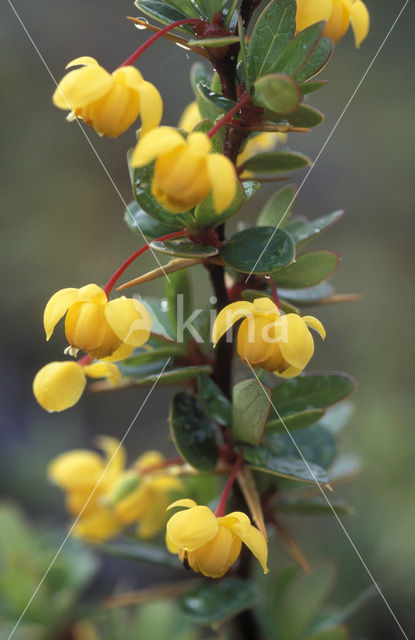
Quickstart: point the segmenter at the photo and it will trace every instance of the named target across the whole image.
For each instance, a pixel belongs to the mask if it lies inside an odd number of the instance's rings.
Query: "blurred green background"
[[[362,293],[361,302],[319,308],[316,313],[326,326],[329,338],[320,346],[309,370],[338,369],[351,373],[360,383],[353,399],[357,409],[343,440],[344,448],[356,451],[362,459],[363,473],[353,486],[338,492],[356,505],[355,514],[343,522],[409,637],[415,631],[413,619],[415,538],[415,440],[413,434],[413,255],[414,251],[413,166],[415,95],[413,87],[413,43],[414,5],[410,3],[338,126],[299,195],[294,211],[313,218],[343,207],[347,213],[341,222],[324,236],[319,245],[338,251],[344,257],[334,281],[339,291]],[[46,346],[41,321],[45,301],[59,288],[103,281],[142,242],[124,227],[122,198],[131,200],[125,157],[126,149],[134,143],[133,128],[116,140],[101,139],[88,128],[95,153],[77,125],[66,123],[65,114],[52,106],[53,81],[10,7],[4,2],[1,9],[2,153],[1,175],[3,184],[1,255],[4,285],[0,354],[2,411],[1,416],[2,442],[0,466],[1,487],[7,499],[19,503],[32,520],[65,524],[61,495],[46,482],[45,467],[52,456],[69,448],[92,445],[94,434],[105,433],[122,437],[147,390],[125,391],[107,396],[87,394],[75,408],[61,415],[48,415],[35,404],[30,387],[33,375],[44,363],[59,358],[65,343],[62,331]],[[114,68],[147,37],[124,18],[138,13],[129,1],[90,2],[51,0],[15,0],[14,6],[53,75],[59,80],[68,61],[80,55],[93,55],[107,68]],[[323,124],[311,134],[291,134],[287,146],[316,157],[403,4],[386,0],[367,0],[373,25],[368,39],[357,52],[348,33],[321,76],[330,83],[309,101],[327,115]],[[350,600],[371,581],[349,542],[335,520],[303,518],[291,521],[309,559],[332,557],[338,567],[337,599]],[[170,42],[162,42],[144,54],[139,64],[144,76],[158,86],[164,99],[164,124],[176,124],[184,106],[192,99],[188,76],[195,58]],[[146,405],[125,444],[132,458],[150,446],[170,451],[165,423],[171,391],[159,387]],[[403,637],[381,598],[369,605],[355,623],[355,638],[392,640]],[[249,223],[274,188],[266,185],[241,216]],[[108,590],[122,577],[127,565],[112,562]],[[207,298],[207,281],[202,271],[195,271],[198,299]],[[154,265],[151,255],[129,271],[131,277]],[[145,585],[154,574],[141,565],[135,579]],[[161,294],[162,282],[144,286],[141,293]]]

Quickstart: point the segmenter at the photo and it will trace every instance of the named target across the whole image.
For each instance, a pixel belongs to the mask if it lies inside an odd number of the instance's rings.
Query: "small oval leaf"
[[[302,169],[311,165],[311,160],[303,154],[290,152],[278,151],[261,153],[247,159],[242,166],[241,170],[250,172],[253,177],[262,175],[284,173],[289,171]]]
[[[271,390],[260,383],[255,379],[249,379],[241,382],[234,386],[233,391],[232,416],[232,431],[236,440],[253,445],[257,445],[261,442],[271,407],[270,401],[271,395]]]
[[[275,272],[274,276],[278,287],[289,288],[304,288],[311,287],[331,277],[340,262],[340,258],[335,252],[325,250],[316,251],[305,253],[298,257],[294,263],[285,268]]]
[[[218,581],[205,583],[180,598],[179,602],[181,610],[190,618],[197,623],[205,625],[216,625],[236,616],[240,612],[253,606],[258,596],[258,586],[253,582],[234,577]]]
[[[202,259],[214,256],[218,253],[218,249],[214,247],[195,243],[188,241],[178,241],[174,242],[170,241],[164,242],[154,241],[150,243],[150,247],[162,253],[179,257],[188,258],[200,258]]]
[[[255,84],[254,104],[261,107],[283,114],[287,114],[296,110],[300,102],[301,94],[297,83],[287,75],[283,74],[269,74],[258,79]]]
[[[294,244],[291,238],[285,231],[271,227],[256,227],[241,231],[232,236],[221,250],[221,257],[228,266],[240,272],[249,273],[267,274],[292,262],[295,254]]]

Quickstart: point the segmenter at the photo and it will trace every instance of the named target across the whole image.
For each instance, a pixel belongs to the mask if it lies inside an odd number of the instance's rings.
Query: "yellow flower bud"
[[[142,127],[142,134],[159,125],[162,115],[162,101],[158,90],[150,83],[145,81],[139,71],[134,67],[130,66],[120,67],[111,74],[101,67],[95,59],[87,56],[83,56],[70,62],[66,68],[77,66],[82,67],[75,70],[71,70],[60,82],[53,96],[53,103],[60,109],[70,110],[74,117],[82,118],[87,125],[91,125],[99,134],[111,137],[117,137],[129,128],[141,113]]]
[[[193,101],[186,107],[181,117],[179,122],[178,127],[190,133],[192,130],[202,119],[198,105],[196,101]]]
[[[151,318],[143,304],[136,300],[122,297],[108,302],[105,292],[95,284],[89,284],[79,289],[73,288],[62,289],[53,295],[46,305],[44,316],[44,327],[48,341],[58,321],[66,314],[65,325],[66,336],[72,348],[84,351],[94,358],[99,359],[108,358],[112,361],[121,360],[128,356],[135,348],[144,344],[150,336]],[[93,377],[98,377],[92,368],[87,373]]]
[[[44,366],[36,375],[33,382],[33,392],[36,399],[43,408],[50,412],[59,412],[69,408],[76,404],[82,395],[86,385],[86,376],[96,378],[106,378],[114,385],[118,383],[121,378],[120,372],[116,364],[100,362],[85,366],[72,361],[52,362]]]
[[[322,20],[327,21],[323,33],[326,37],[332,38],[335,43],[342,38],[348,29],[351,22],[357,48],[366,37],[368,33],[370,20],[368,11],[362,0],[297,0],[297,13],[296,18],[297,30],[301,31],[315,23]]]
[[[251,551],[259,561],[265,574],[268,572],[267,563],[268,550],[266,540],[259,530],[252,526],[247,515],[241,512],[233,512],[223,517],[218,517],[206,506],[199,505],[191,499],[176,500],[169,508],[182,507],[187,510],[180,511],[173,515],[167,523],[166,542],[167,547],[171,553],[177,553],[184,564],[188,564],[194,571],[200,572],[207,577],[216,578],[222,577],[236,561],[240,554],[242,543],[246,544]]]
[[[200,132],[190,133],[186,140],[175,128],[161,127],[151,131],[140,139],[132,154],[131,163],[133,167],[140,168],[156,160],[152,185],[153,195],[164,208],[174,213],[179,213],[187,211],[201,202],[212,192],[214,209],[220,214],[230,205],[236,194],[237,178],[234,167],[230,160],[220,153],[212,153],[212,145],[208,136]]]
[[[268,298],[258,298],[252,303],[244,301],[232,303],[221,310],[215,321],[212,332],[212,339],[215,346],[224,333],[237,321],[244,318],[238,330],[237,343],[238,354],[245,363],[271,371],[277,376],[288,378],[298,376],[308,363],[314,352],[314,342],[308,327],[315,329],[324,340],[326,334],[323,326],[319,320],[312,316],[301,317],[296,314],[281,315],[276,305]]]

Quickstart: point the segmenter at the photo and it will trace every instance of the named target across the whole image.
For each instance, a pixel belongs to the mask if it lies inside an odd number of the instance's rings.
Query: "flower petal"
[[[212,188],[213,201],[216,212],[221,213],[229,207],[235,197],[237,188],[237,178],[234,166],[230,160],[222,154],[212,153],[207,156],[206,161],[207,168]]]
[[[117,480],[126,465],[126,451],[119,441],[115,438],[107,436],[98,436],[96,440],[97,445],[105,454],[106,463],[104,480],[108,483]]]
[[[78,402],[86,386],[86,377],[82,368],[75,362],[68,361],[66,362],[52,362],[43,367],[36,375],[33,382],[33,392],[39,404],[45,409],[50,412],[61,411],[71,407]]]
[[[189,551],[193,551],[214,538],[218,532],[219,526],[216,516],[213,513],[207,506],[199,505],[186,510],[180,511],[174,514],[167,523],[167,532],[171,540],[182,549]]]
[[[54,458],[48,466],[47,471],[48,478],[55,484],[64,489],[70,492],[84,490],[88,491],[92,490],[103,471],[105,467],[103,458],[98,453],[87,450],[79,449],[66,452]]]
[[[140,87],[144,80],[142,75],[138,69],[133,66],[129,65],[127,66],[120,67],[112,73],[113,79],[118,81],[132,89],[136,90],[138,92]]]
[[[253,304],[257,312],[269,314],[274,314],[278,317],[281,316],[277,306],[271,299],[267,297],[262,298],[258,298],[254,300]]]
[[[131,165],[136,168],[142,167],[152,162],[157,156],[166,154],[180,146],[185,146],[186,143],[179,131],[171,127],[160,127],[152,130],[142,137],[132,153],[131,161]]]
[[[81,518],[73,529],[72,534],[77,537],[92,541],[102,541],[107,540],[115,536],[120,529],[120,524],[114,513],[107,508],[101,507],[90,515]]]
[[[323,35],[333,39],[334,43],[340,40],[346,32],[349,26],[350,20],[349,13],[344,4],[344,0],[332,0],[332,11],[330,16],[323,31]]]
[[[307,326],[313,328],[321,337],[324,340],[326,336],[326,332],[324,327],[322,323],[316,318],[312,316],[304,316],[303,319]]]
[[[278,323],[280,331],[279,344],[282,355],[289,365],[300,369],[304,368],[311,358],[314,352],[314,345],[312,337],[303,319],[296,314],[291,313],[280,317]]]
[[[197,506],[197,504],[194,500],[190,499],[179,499],[172,503],[167,507],[167,511],[173,508],[178,507],[191,508]]]
[[[333,0],[297,0],[297,6],[296,23],[297,31],[301,31],[315,23],[323,20],[327,21],[332,12]]]
[[[167,533],[166,532],[165,540],[167,548],[170,553],[177,554],[179,553],[179,547],[172,541]]]
[[[107,363],[101,361],[92,364],[84,366],[84,370],[87,376],[93,378],[106,378],[112,385],[117,385],[121,379],[121,372],[115,364]]]
[[[70,305],[78,300],[78,289],[74,288],[65,288],[55,293],[50,299],[46,305],[43,317],[43,322],[46,335],[46,340],[49,340],[57,323],[66,313]]]
[[[241,548],[241,539],[237,536],[228,528],[224,526],[220,526],[217,535],[210,541],[206,543],[193,552],[189,553],[188,558],[190,566],[204,575],[211,578],[218,578],[224,575],[239,556]]]
[[[212,331],[212,339],[214,347],[223,335],[241,318],[249,316],[254,313],[254,306],[252,303],[245,301],[239,301],[228,305],[223,309],[222,309],[216,318],[214,324]]]
[[[109,356],[101,359],[101,361],[106,362],[118,362],[123,360],[127,358],[134,351],[135,347],[123,343]]]
[[[102,305],[106,304],[107,300],[107,296],[102,288],[95,284],[91,283],[84,286],[78,289],[78,300],[84,302],[91,302]]]
[[[161,96],[159,92],[155,86],[149,82],[143,81],[140,86],[139,90],[140,100],[140,114],[142,125],[140,131],[140,135],[143,136],[152,130],[159,126],[163,112],[163,104]]]
[[[251,316],[243,320],[239,328],[237,338],[237,352],[244,364],[249,363],[252,365],[258,365],[262,366],[262,363],[271,357],[278,346],[275,341],[275,323],[271,317]]]
[[[150,315],[142,303],[132,298],[122,297],[109,301],[105,308],[105,316],[108,323],[115,335],[123,342],[131,346],[138,347],[143,345],[150,338],[151,319]]]
[[[200,112],[197,102],[193,101],[186,107],[181,117],[179,122],[178,127],[188,132],[190,132],[202,118]]]
[[[268,573],[267,563],[268,553],[268,547],[265,539],[258,529],[251,525],[248,516],[241,512],[233,512],[226,517],[219,519],[224,526],[227,526],[244,542],[259,561],[263,569],[264,573]],[[226,522],[226,518],[230,519]]]
[[[94,65],[98,65],[99,64],[96,59],[93,58],[89,56],[81,56],[71,61],[66,65],[65,69],[67,69],[76,66]]]
[[[146,469],[156,466],[163,462],[165,458],[160,452],[154,450],[150,450],[141,455],[135,462],[135,466],[140,473],[146,472]]]
[[[54,104],[59,108],[69,110],[75,110],[86,106],[100,99],[111,89],[113,82],[111,75],[100,65],[90,64],[79,69],[71,71],[63,77],[55,91],[52,98]]]
[[[370,19],[368,10],[365,4],[360,0],[347,0],[347,4],[355,40],[356,47],[359,48],[360,44],[366,37],[368,33],[370,24]]]

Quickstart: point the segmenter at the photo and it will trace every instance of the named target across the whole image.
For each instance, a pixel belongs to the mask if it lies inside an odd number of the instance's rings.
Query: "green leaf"
[[[349,636],[347,629],[344,627],[332,627],[334,628],[322,630],[307,636],[305,640],[346,640]]]
[[[266,429],[265,433],[266,435],[277,432],[285,432],[287,427],[291,431],[296,429],[300,429],[315,423],[323,416],[325,412],[324,409],[309,409],[303,411],[285,414],[279,418],[272,409],[270,417],[266,425]]]
[[[275,455],[270,449],[262,445],[256,446],[244,445],[244,458],[247,463],[252,469],[273,475],[297,481],[311,483],[315,484],[315,482],[324,483],[328,483],[328,476],[325,470],[321,467],[313,463],[308,463],[308,467],[303,461],[293,457],[284,458],[284,457]]]
[[[288,185],[274,193],[266,203],[260,213],[257,223],[258,226],[266,226],[285,227],[287,221],[290,215],[292,206],[297,193],[297,189],[295,185]]]
[[[311,574],[301,574],[292,582],[279,600],[274,603],[274,621],[281,640],[297,640],[301,638],[316,616],[332,585],[334,578],[334,567],[328,563],[313,567]]]
[[[325,408],[342,400],[346,397],[354,390],[356,383],[352,377],[344,373],[328,373],[326,374],[310,374],[286,380],[280,383],[272,389],[272,401],[280,415],[284,415],[288,412],[298,412],[310,409],[314,409]]]
[[[169,419],[171,428],[172,437],[179,452],[190,465],[202,471],[209,471],[215,468],[219,454],[216,438],[216,431],[214,426],[197,399],[186,392],[179,392],[173,397]]]
[[[337,454],[337,449],[334,437],[329,431],[319,424],[314,424],[305,428],[297,430],[294,435],[286,433],[275,433],[266,437],[266,445],[273,454],[286,458],[296,458],[304,464],[303,455],[307,463],[313,463],[326,470],[333,462]]]
[[[183,596],[179,601],[179,605],[182,611],[196,623],[207,625],[216,625],[232,618],[242,611],[251,607],[256,601],[258,594],[258,589],[255,583],[250,581],[234,577],[218,581],[205,583]]]
[[[229,425],[231,420],[231,411],[232,407],[230,402],[213,380],[207,376],[201,375],[198,378],[198,391],[200,400],[204,408],[217,423],[223,426]]]
[[[307,498],[279,498],[276,504],[276,508],[279,513],[298,515],[314,516],[316,515],[329,516],[334,515],[327,501],[322,497],[317,496],[306,499]],[[352,507],[341,501],[336,501],[330,500],[330,504],[338,515],[350,515],[353,511]]]
[[[220,115],[228,112],[237,103],[211,90],[209,86],[201,80],[196,87],[196,95],[199,108],[202,116],[213,121]]]
[[[135,353],[123,361],[123,365],[130,367],[140,367],[144,365],[166,359],[169,357],[174,357],[183,354],[183,348],[175,344],[168,344],[160,348],[149,350],[144,349],[139,353]]]
[[[296,5],[295,0],[273,0],[264,9],[260,15],[256,23],[251,37],[248,60],[249,67],[252,81],[259,77],[276,71],[276,62],[294,35],[295,29],[295,23]]]
[[[186,14],[179,10],[173,6],[170,6],[166,3],[159,0],[135,0],[134,5],[146,15],[160,22],[165,25],[191,17],[198,17],[197,11],[195,14],[193,9],[192,13]],[[188,25],[184,25],[176,28],[178,29],[189,32],[193,34],[193,29]],[[191,7],[191,2],[182,2],[180,8],[184,10]]]
[[[150,244],[151,248],[162,253],[179,257],[188,258],[202,259],[214,256],[218,253],[218,249],[214,247],[206,245],[203,245],[184,240],[180,241],[167,241],[163,242],[157,241],[152,241]]]
[[[320,301],[332,295],[334,291],[333,286],[327,282],[323,282],[319,284],[308,288],[291,289],[279,288],[278,290],[280,296],[300,306],[309,305]]]
[[[300,84],[299,87],[301,92],[303,96],[314,92],[323,87],[327,85],[327,81],[313,81],[309,82],[305,82]]]
[[[225,36],[218,38],[210,38],[189,40],[188,44],[192,46],[215,48],[228,46],[237,42],[239,42],[239,37],[235,36]]]
[[[153,544],[141,541],[131,541],[127,539],[121,539],[121,540],[103,544],[99,543],[93,545],[94,549],[105,554],[134,561],[164,566],[174,569],[180,569],[182,566],[177,556],[170,554],[165,547],[160,547]]]
[[[354,410],[354,406],[352,402],[346,400],[329,408],[323,417],[318,422],[333,434],[336,435],[340,433],[349,420]]]
[[[313,633],[320,633],[329,629],[331,630],[334,625],[342,624],[346,622],[372,599],[376,596],[378,596],[378,591],[375,585],[371,585],[359,594],[355,599],[345,606],[339,608],[320,621],[313,625]]]
[[[177,337],[177,330],[179,326],[182,327],[184,320],[189,317],[193,307],[193,300],[190,276],[187,270],[180,270],[180,271],[170,274],[169,279],[165,278],[165,291],[168,304],[168,315],[170,324],[175,330]]]
[[[192,131],[195,132],[201,132],[207,134],[213,127],[213,122],[206,118],[196,124],[196,125]],[[216,153],[222,153],[223,150],[222,145],[222,141],[219,132],[213,136],[211,140],[212,146],[212,150]]]
[[[301,246],[307,242],[320,234],[339,221],[343,215],[345,211],[339,210],[311,221],[300,219],[302,220],[294,219],[288,221],[286,228],[287,232],[289,232],[297,246]],[[292,223],[296,223],[295,228]]]
[[[297,258],[295,262],[286,268],[275,272],[275,278],[277,287],[288,288],[306,288],[315,285],[332,276],[339,263],[340,258],[336,253],[326,250],[318,250],[302,254]]]
[[[275,71],[285,73],[294,77],[306,63],[310,57],[321,35],[326,23],[322,21],[314,24],[299,32],[297,36],[289,43],[275,64]]]
[[[242,169],[249,171],[253,174],[253,177],[262,175],[284,173],[289,171],[302,169],[312,164],[310,159],[303,154],[296,152],[273,151],[261,153],[247,159],[242,165]]]
[[[240,272],[247,273],[267,274],[292,262],[294,258],[294,244],[290,236],[284,230],[263,226],[242,230],[231,237],[221,250],[221,257],[228,266]]]
[[[324,119],[324,115],[320,111],[315,108],[305,104],[301,104],[295,111],[285,116],[281,116],[277,114],[276,122],[278,122],[282,119],[284,119],[294,126],[299,127],[312,128],[321,124]]]
[[[190,76],[190,80],[193,91],[196,99],[197,97],[197,88],[198,84],[202,82],[209,87],[212,80],[212,74],[202,62],[196,62],[191,66]]]
[[[163,373],[156,373],[137,378],[133,377],[133,382],[138,385],[153,384],[156,382],[159,384],[178,384],[192,379],[198,375],[203,373],[207,375],[212,374],[212,369],[210,365],[198,365],[194,366],[182,367],[174,369],[165,369]]]
[[[297,74],[296,79],[299,83],[308,80],[316,75],[324,68],[331,56],[333,51],[333,41],[323,36],[317,43],[311,55],[305,64]]]
[[[271,390],[254,379],[249,379],[241,382],[234,386],[233,391],[232,416],[232,429],[235,440],[253,445],[257,445],[261,442],[271,406],[270,402],[271,394]]]
[[[136,201],[132,201],[125,210],[124,216],[124,220],[130,230],[142,237],[149,237],[156,238],[160,236],[180,230],[182,228],[180,224],[175,225],[171,224],[165,224],[149,216],[140,206]]]
[[[213,198],[212,193],[202,202],[196,208],[194,213],[199,229],[201,230],[209,226],[216,227],[237,213],[242,207],[260,188],[260,183],[253,181],[244,181],[241,185],[238,181],[237,188],[237,192],[233,201],[229,207],[222,214],[217,214],[213,205]]]
[[[301,95],[298,85],[294,80],[287,75],[278,73],[263,76],[255,82],[254,104],[261,107],[283,114],[287,114],[296,110],[300,103]]]

